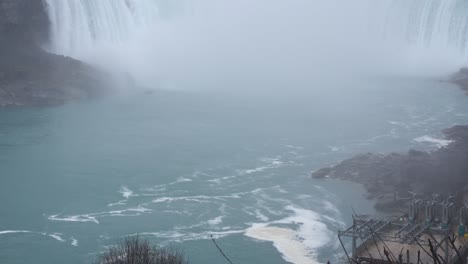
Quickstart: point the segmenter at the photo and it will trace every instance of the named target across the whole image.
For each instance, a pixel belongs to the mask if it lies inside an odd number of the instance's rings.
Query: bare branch
[[[222,256],[231,264],[233,264],[233,263],[224,253],[218,245],[215,240],[213,236],[214,235],[210,235],[212,241]]]

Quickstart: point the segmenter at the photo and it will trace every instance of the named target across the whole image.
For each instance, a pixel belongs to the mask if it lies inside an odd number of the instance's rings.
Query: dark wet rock
[[[332,168],[331,167],[327,167],[318,170],[312,173],[312,177],[320,179],[323,178],[330,177],[330,173],[332,172]]]
[[[454,83],[458,85],[460,88],[468,93],[468,69],[466,68],[462,68],[456,73],[451,76],[449,80]]]
[[[47,15],[46,8],[42,0],[0,0],[0,34],[2,37],[0,40],[15,40],[17,46],[29,46],[33,42],[37,44],[41,44],[47,40],[49,35],[49,20]]]
[[[100,71],[88,65],[74,59],[48,53],[41,48],[43,43],[48,40],[50,26],[45,7],[41,0],[0,0],[0,107],[13,106],[33,106],[56,105],[69,101],[92,97],[105,93],[107,75]]]
[[[51,54],[39,49],[18,50],[12,49],[0,49],[0,56],[2,59],[0,62],[0,107],[11,106],[41,106],[62,104],[68,101],[76,100],[98,96],[106,92],[105,74],[79,61],[67,57]]]
[[[332,167],[321,169],[312,173],[312,177],[317,178],[331,177],[356,182],[363,184],[368,192],[367,198],[377,200],[376,209],[392,209],[400,203],[394,197],[408,197],[407,192],[412,191],[420,193],[455,193],[462,190],[468,184],[468,126],[455,126],[444,131],[445,137],[453,141],[448,146],[429,152],[411,150],[407,153],[396,153],[384,154],[368,153],[355,156]]]

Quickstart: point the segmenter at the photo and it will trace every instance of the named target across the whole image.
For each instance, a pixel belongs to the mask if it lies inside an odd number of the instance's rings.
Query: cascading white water
[[[258,75],[271,76],[288,75],[291,80],[303,79],[310,75],[309,71],[348,71],[358,68],[362,71],[414,71],[419,73],[449,71],[468,63],[468,0],[357,0],[351,1],[329,0],[299,0],[285,1],[275,0],[239,1],[215,0],[171,1],[155,0],[46,0],[52,27],[50,49],[54,52],[75,57],[93,63],[115,66],[120,65],[119,71],[125,70],[142,79],[173,80],[194,83],[204,78],[210,82],[215,78],[223,79],[258,78],[245,76],[254,72]],[[161,6],[190,4],[190,11],[174,19],[165,19]]]
[[[468,1],[464,0],[447,0],[443,1],[435,0],[392,0],[390,4],[386,18],[384,33],[391,38],[395,38],[406,41],[409,45],[420,49],[424,52],[444,52],[452,52],[464,60],[467,58],[468,48],[467,42],[468,38]]]
[[[153,23],[159,12],[157,2],[153,0],[45,0],[51,24],[51,49],[55,52],[62,54],[80,57],[82,54],[91,50],[97,45],[102,44],[121,44],[131,37],[132,33],[142,28],[149,27]]]

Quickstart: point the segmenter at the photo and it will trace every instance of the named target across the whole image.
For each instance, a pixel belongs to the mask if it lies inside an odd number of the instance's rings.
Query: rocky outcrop
[[[362,154],[343,161],[335,166],[319,169],[311,174],[313,178],[335,178],[352,181],[363,184],[368,192],[366,197],[376,200],[376,209],[387,211],[400,207],[402,201],[395,198],[399,196],[407,196],[408,191],[419,193],[464,193],[468,198],[468,126],[455,126],[443,131],[445,137],[452,142],[445,147],[429,152],[411,150],[406,153],[377,154],[373,153]],[[457,84],[460,88],[468,93],[468,69],[462,69],[450,77],[449,81]]]
[[[468,93],[468,69],[464,68],[463,68],[458,71],[458,72],[451,76],[450,81],[456,84],[463,90]]]
[[[463,189],[468,181],[468,126],[456,126],[444,131],[446,138],[453,141],[447,146],[431,152],[426,152],[411,150],[407,153],[374,154],[372,153],[362,154],[341,162],[335,166],[321,169],[312,173],[312,177],[317,178],[332,177],[357,182],[363,184],[368,192],[368,198],[377,199],[377,209],[390,209],[399,205],[394,196],[407,196],[408,191],[420,193],[454,193]]]
[[[41,106],[61,104],[68,101],[91,97],[105,93],[106,74],[86,64],[71,58],[48,53],[41,48],[49,36],[49,21],[45,7],[41,0],[0,0],[0,107],[13,106]]]
[[[15,41],[17,45],[26,46],[30,46],[31,42],[38,43],[42,43],[48,39],[49,25],[49,21],[45,7],[42,0],[0,0],[0,33],[2,37],[0,41],[8,41],[10,42]]]
[[[95,69],[79,61],[62,56],[47,53],[40,49],[16,49],[10,48],[4,49],[0,49],[0,91],[0,107],[13,106],[49,106],[62,104],[68,101],[76,100],[98,96],[106,92],[106,74]]]

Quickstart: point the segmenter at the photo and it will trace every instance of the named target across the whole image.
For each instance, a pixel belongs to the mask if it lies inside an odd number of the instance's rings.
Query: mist
[[[102,1],[101,6],[71,6],[63,13],[63,2],[49,0],[49,13],[61,13],[61,25],[52,14],[53,35],[49,48],[54,52],[71,56],[117,72],[128,72],[142,85],[153,88],[193,90],[253,92],[317,89],[327,83],[344,83],[365,77],[386,75],[436,77],[443,76],[465,64],[466,58],[465,36],[467,16],[457,12],[463,9],[464,1],[406,1],[396,0],[374,1],[369,0],[349,1],[330,0],[256,1],[241,0],[237,1],[216,0],[176,1]],[[112,6],[116,11],[113,18],[103,11]],[[119,22],[103,27],[104,22],[114,21],[119,16]]]

